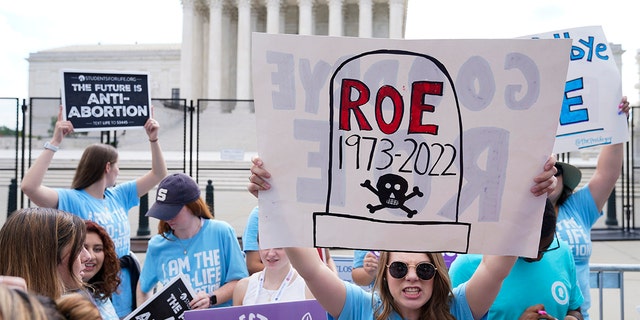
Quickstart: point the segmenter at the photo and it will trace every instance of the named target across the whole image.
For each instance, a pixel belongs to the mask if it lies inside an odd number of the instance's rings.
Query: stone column
[[[328,0],[329,8],[329,36],[342,36],[343,33],[342,28],[342,21],[343,15],[342,10],[343,0]]]
[[[313,0],[298,0],[299,12],[299,19],[298,23],[299,23],[298,33],[301,35],[312,35],[313,17]]]
[[[372,38],[372,26],[373,22],[372,13],[372,0],[359,0],[359,37],[366,38]]]
[[[238,12],[238,25],[237,48],[237,65],[236,94],[236,99],[250,99],[251,97],[249,82],[250,82],[250,58],[251,6],[251,0],[237,0]]]
[[[208,82],[207,99],[221,99],[222,69],[222,0],[209,0],[209,45],[208,68]]]
[[[278,34],[280,26],[280,0],[266,0],[267,14],[267,23],[266,32],[272,34]]]
[[[182,0],[183,10],[183,17],[182,38],[181,53],[180,88],[181,90],[180,97],[186,99],[193,99],[192,73],[193,59],[192,54],[194,50],[194,44],[195,40],[193,36],[195,10],[194,7],[194,0]]]
[[[389,0],[389,38],[394,39],[399,39],[403,38],[403,24],[404,6],[405,0]]]
[[[204,12],[207,11],[203,7],[201,3],[195,2],[194,10],[192,35],[193,41],[191,56],[193,60],[191,73],[192,75],[192,99],[197,99],[204,98],[205,90],[204,67],[205,60],[204,47]]]

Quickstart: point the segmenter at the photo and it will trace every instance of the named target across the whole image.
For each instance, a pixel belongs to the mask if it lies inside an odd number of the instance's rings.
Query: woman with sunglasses
[[[567,163],[559,162],[555,164],[558,170],[558,183],[555,190],[548,196],[556,208],[557,216],[557,233],[561,240],[566,241],[572,249],[576,266],[576,270],[579,284],[584,296],[584,302],[581,308],[585,319],[589,319],[588,311],[590,307],[590,273],[589,264],[592,250],[591,235],[591,228],[602,215],[602,211],[610,196],[620,175],[624,154],[623,143],[606,145],[601,148],[594,173],[586,185],[576,190],[581,180],[581,173],[579,169]],[[626,96],[623,96],[616,108],[612,108],[607,112],[615,112],[620,116],[628,117],[630,108]]]
[[[556,219],[554,207],[547,198],[542,224],[538,253],[535,258],[519,257],[503,284],[489,311],[488,318],[494,320],[503,319],[508,320],[519,319],[582,319],[580,308],[583,298],[577,283],[574,261],[569,247],[566,242],[558,240],[555,234],[556,228]],[[457,257],[453,262],[449,271],[452,283],[454,287],[467,281],[472,277],[483,256],[475,254],[464,254]]]
[[[361,319],[374,319],[378,320],[395,319],[480,319],[485,316],[499,291],[503,280],[508,275],[517,257],[505,256],[485,256],[477,270],[468,282],[452,289],[443,256],[439,253],[380,252],[379,268],[374,287],[377,294],[373,295],[354,284],[344,282],[323,264],[313,248],[284,248],[291,263],[305,281],[315,298],[333,318],[354,320]],[[548,192],[555,187],[555,158],[551,157],[544,165],[545,171],[534,179],[535,184],[531,191],[534,195],[539,196]],[[263,167],[262,161],[256,157],[253,162],[248,190],[256,197],[259,191],[267,190],[271,187],[267,181],[271,176]]]

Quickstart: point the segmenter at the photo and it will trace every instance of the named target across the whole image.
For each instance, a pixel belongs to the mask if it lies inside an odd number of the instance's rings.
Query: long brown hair
[[[108,299],[117,289],[121,282],[120,274],[120,264],[119,259],[116,253],[114,244],[106,230],[93,221],[85,220],[85,222],[87,229],[87,233],[94,233],[98,235],[103,244],[104,261],[101,268],[92,278],[88,280],[88,284],[92,289],[94,296],[100,299]]]
[[[112,145],[96,143],[89,146],[85,149],[77,166],[75,174],[72,183],[72,188],[78,190],[83,190],[99,180],[103,177],[107,163],[116,163],[118,159],[118,152]]]
[[[201,196],[196,200],[186,204],[185,205],[192,213],[194,216],[199,217],[205,219],[213,219],[213,216],[210,211],[208,206]],[[170,226],[167,222],[161,220],[158,225],[158,233],[168,240],[167,236],[170,232],[172,230]]]
[[[421,308],[419,319],[436,319],[455,320],[454,316],[450,313],[450,305],[453,294],[450,280],[444,259],[440,253],[434,253],[424,252],[437,269],[436,274],[433,279],[433,290],[430,300]],[[379,267],[375,280],[374,287],[380,297],[382,302],[375,310],[375,320],[384,320],[388,319],[393,311],[399,314],[399,309],[389,289],[387,281],[387,266],[389,263],[389,252],[381,251],[378,263]]]
[[[83,287],[82,279],[77,278],[73,271],[73,262],[80,254],[83,249],[86,232],[86,228],[83,220],[75,215],[57,209],[36,207],[21,209],[12,213],[0,230],[0,274],[21,277],[25,279],[27,286],[31,291],[56,299],[67,290],[75,290]],[[75,283],[65,286],[58,272],[57,266],[62,263],[62,255],[65,248],[70,248],[68,268],[70,274],[74,276]]]

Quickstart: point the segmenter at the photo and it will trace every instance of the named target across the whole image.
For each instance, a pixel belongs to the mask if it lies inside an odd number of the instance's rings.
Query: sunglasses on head
[[[408,265],[407,263],[396,261],[388,265],[387,266],[390,274],[393,278],[400,279],[404,278],[408,274],[409,267],[413,267],[416,269],[416,273],[419,278],[423,280],[428,280],[432,279],[435,275],[437,268],[432,264],[428,262],[422,262],[415,265]]]

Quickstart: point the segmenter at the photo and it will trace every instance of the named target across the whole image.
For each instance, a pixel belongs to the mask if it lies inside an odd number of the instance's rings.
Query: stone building
[[[408,0],[183,0],[183,35],[181,44],[86,45],[76,45],[31,53],[29,57],[29,97],[56,97],[60,95],[60,69],[111,70],[132,70],[150,72],[152,98],[215,99],[251,99],[251,32],[258,32],[315,35],[391,38],[404,38]]]

